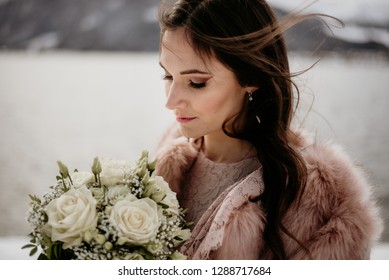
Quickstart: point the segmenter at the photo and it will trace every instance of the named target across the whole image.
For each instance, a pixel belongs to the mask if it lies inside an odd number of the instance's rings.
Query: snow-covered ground
[[[30,257],[29,255],[30,249],[22,249],[20,248],[28,243],[28,238],[21,236],[13,236],[9,237],[0,237],[0,260],[36,260],[38,254],[34,255]],[[371,255],[371,260],[389,260],[389,243],[378,243],[372,248]]]
[[[92,159],[96,156],[135,160],[143,149],[153,151],[161,134],[173,119],[171,114],[164,107],[162,72],[158,65],[158,53],[106,53],[76,52],[20,53],[0,52],[0,210],[0,236],[23,236],[30,231],[24,219],[27,207],[29,193],[41,195],[54,183],[57,172],[56,160],[61,160],[71,168],[89,169]],[[389,103],[389,62],[376,57],[371,57],[349,60],[336,56],[323,58],[314,68],[296,79],[300,87],[303,100],[300,107],[306,110],[311,108],[306,123],[322,139],[333,139],[345,146],[350,155],[371,174],[371,181],[377,186],[376,193],[383,199],[389,196],[389,145],[389,129],[386,122],[389,118],[387,107]],[[292,54],[292,68],[297,71],[302,70],[314,62],[315,58]],[[389,258],[387,245],[378,248],[376,252],[384,253]],[[388,205],[383,205],[384,215],[388,212]],[[5,239],[1,246],[8,245]],[[301,112],[300,120],[306,115]],[[389,242],[387,234],[385,241]]]

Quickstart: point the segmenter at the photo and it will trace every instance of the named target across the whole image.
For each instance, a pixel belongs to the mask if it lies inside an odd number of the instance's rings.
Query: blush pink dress
[[[257,157],[245,158],[238,162],[232,163],[216,163],[206,158],[202,152],[200,152],[184,180],[182,187],[181,206],[188,209],[186,220],[194,223],[192,231],[192,238],[185,243],[180,250],[187,255],[189,259],[208,259],[211,251],[219,247],[223,239],[224,231],[224,226],[227,222],[232,212],[241,206],[250,197],[259,195],[262,189],[257,186],[263,186],[262,181],[257,178],[261,178],[260,169],[260,164]]]

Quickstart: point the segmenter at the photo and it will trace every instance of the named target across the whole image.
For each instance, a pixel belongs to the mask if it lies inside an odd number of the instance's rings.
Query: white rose
[[[89,183],[94,182],[94,176],[92,173],[88,172],[74,172],[74,173],[70,175],[74,186],[78,187],[79,186],[86,185]]]
[[[179,213],[179,203],[177,199],[176,193],[171,190],[167,182],[160,176],[156,176],[151,179],[150,178],[149,184],[146,188],[145,193],[149,192],[150,197],[158,202],[161,202],[169,207],[170,208],[165,210],[173,214],[178,215]]]
[[[101,206],[105,200],[105,195],[106,189],[105,191],[104,187],[94,186],[95,187],[91,187],[88,189],[92,192],[93,196],[96,200],[98,205]]]
[[[72,246],[79,245],[82,241],[83,233],[97,226],[97,222],[96,201],[89,190],[84,186],[77,189],[72,188],[61,196],[47,204],[46,212],[48,216],[47,228],[46,228],[49,235],[53,241],[61,241],[64,243],[63,248],[68,248]]]
[[[127,162],[128,161],[102,159],[101,161],[102,171],[100,175],[101,183],[107,187],[116,185],[122,183],[123,183],[123,179],[130,173],[131,167],[131,163]]]
[[[156,236],[160,225],[159,216],[156,203],[152,200],[148,198],[141,199],[132,201],[127,199],[118,201],[111,209],[111,214],[109,219],[110,223],[118,229],[120,237],[117,244],[121,245],[128,242],[129,243],[142,245],[147,243]]]
[[[125,198],[128,200],[136,200],[137,198],[132,194],[131,194],[130,190],[127,186],[123,185],[116,185],[118,186],[111,187],[109,188],[106,196],[107,200],[108,203],[112,205],[116,204],[117,201],[122,200]]]
[[[146,246],[147,250],[151,253],[154,254],[158,254],[159,252],[163,252],[164,246],[165,245],[160,242],[158,243],[154,243]]]
[[[180,229],[176,231],[174,235],[180,239],[180,240],[173,239],[174,244],[174,246],[177,246],[183,242],[187,240],[191,237],[191,233],[189,229]]]

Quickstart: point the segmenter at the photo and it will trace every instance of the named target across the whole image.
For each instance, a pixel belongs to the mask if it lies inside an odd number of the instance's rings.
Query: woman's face
[[[214,57],[203,59],[197,55],[190,45],[183,29],[181,28],[174,30],[169,30],[165,32],[162,41],[160,59],[160,63],[165,72],[165,88],[167,100],[166,107],[174,112],[182,134],[187,137],[196,139],[203,136],[214,136],[219,137],[225,135],[222,129],[223,122],[229,119],[240,111],[243,105],[246,93],[249,89],[241,86],[238,82],[233,72],[228,69]]]

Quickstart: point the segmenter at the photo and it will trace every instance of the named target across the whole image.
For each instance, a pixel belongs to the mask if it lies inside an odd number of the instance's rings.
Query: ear
[[[246,86],[248,87],[245,87],[246,92],[252,92],[252,93],[258,90],[258,87]]]

